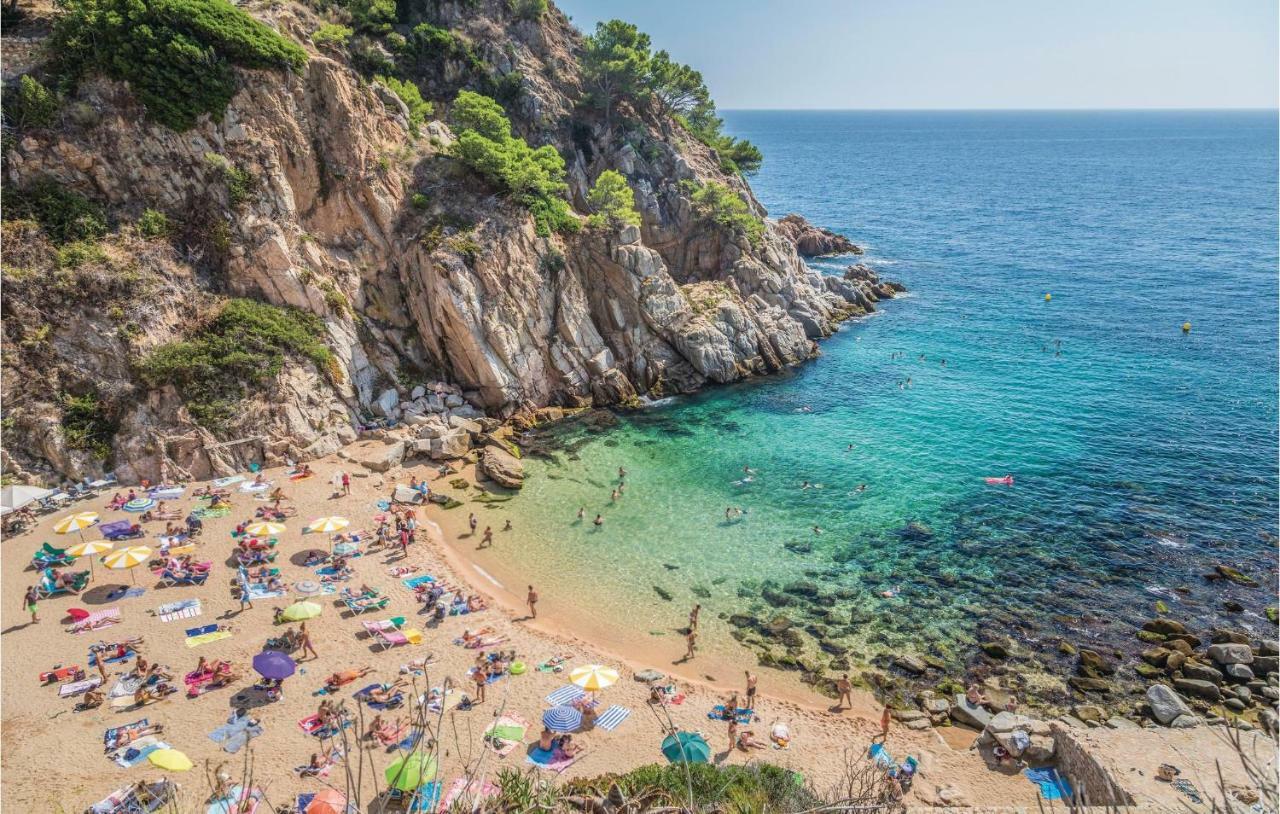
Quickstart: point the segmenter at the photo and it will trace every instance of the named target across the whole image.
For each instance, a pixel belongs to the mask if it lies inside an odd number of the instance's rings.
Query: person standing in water
[[[627,472],[623,466],[619,466],[618,471],[618,476],[619,480],[625,479]]]
[[[604,520],[601,514],[597,514],[594,520],[593,519],[593,524],[598,527],[603,526]]]
[[[701,607],[700,604],[695,604],[690,612],[688,626],[690,630],[696,630],[698,625]]]
[[[580,521],[585,519],[585,507],[580,507],[577,513],[577,519]]]

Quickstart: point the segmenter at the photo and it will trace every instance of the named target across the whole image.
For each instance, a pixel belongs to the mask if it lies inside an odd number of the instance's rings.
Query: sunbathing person
[[[485,627],[473,633],[468,630],[464,630],[461,639],[462,643],[467,646],[478,646],[481,641],[486,635],[494,633],[493,627]]]
[[[294,769],[299,777],[315,777],[329,767],[336,763],[339,752],[336,748],[320,753],[312,753],[308,764]]]
[[[467,597],[466,604],[467,607],[470,612],[476,612],[485,609],[486,606],[483,599],[477,594],[474,594]]]
[[[401,689],[408,686],[402,678],[398,678],[392,684],[371,688],[366,695],[366,699],[371,702],[385,704],[392,702]]]
[[[766,748],[764,743],[755,739],[753,730],[744,730],[739,735],[737,741],[737,745],[740,750],[745,751],[752,749],[762,749]]]
[[[112,739],[106,742],[106,751],[111,751],[132,743],[145,736],[161,735],[164,728],[163,724],[154,724],[144,727],[120,729]]]
[[[374,671],[370,665],[357,670],[348,670],[335,672],[325,680],[325,685],[327,689],[331,691],[365,676]]]
[[[559,748],[564,757],[571,758],[575,757],[582,752],[583,748],[580,744],[574,742],[571,734],[566,734],[560,739]]]
[[[384,722],[379,712],[370,722],[363,736],[364,739],[371,740],[375,738],[384,727]]]
[[[81,711],[97,708],[101,706],[105,699],[105,694],[99,689],[90,689],[84,695],[81,701],[76,705],[75,709]]]

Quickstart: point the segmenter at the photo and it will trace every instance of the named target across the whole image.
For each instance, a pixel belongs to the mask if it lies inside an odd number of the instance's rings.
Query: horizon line
[[[723,112],[926,112],[1142,112],[1265,112],[1280,113],[1280,107],[1252,107],[981,107],[964,108],[960,107],[849,107],[845,108],[829,107],[729,107],[721,108]]]

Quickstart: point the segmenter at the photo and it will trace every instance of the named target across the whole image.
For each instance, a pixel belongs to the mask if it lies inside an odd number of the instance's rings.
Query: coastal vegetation
[[[734,138],[723,133],[723,120],[717,116],[715,104],[701,74],[689,66],[673,61],[666,50],[651,53],[651,39],[634,25],[617,19],[599,23],[594,33],[586,38],[582,61],[583,78],[589,91],[588,102],[604,111],[606,123],[610,122],[617,103],[624,101],[640,108],[656,100],[663,112],[674,117],[693,136],[716,151],[725,172],[748,174],[758,171],[763,161],[762,152],[748,141]]]
[[[63,393],[61,397],[63,409],[61,426],[64,439],[69,448],[91,452],[97,459],[106,460],[111,455],[111,442],[115,434],[116,426],[109,416],[107,406],[95,390],[77,395]]]
[[[59,244],[81,241],[92,241],[103,237],[108,231],[106,215],[102,207],[84,196],[50,178],[44,178],[25,188],[5,188],[4,220],[30,220],[38,223],[51,242]]]
[[[455,99],[450,115],[457,130],[457,140],[453,146],[453,155],[480,175],[503,190],[508,196],[529,210],[533,217],[538,235],[547,236],[553,232],[575,232],[581,225],[566,200],[565,161],[550,144],[533,149],[523,139],[513,135],[510,122],[500,105],[492,98],[464,90]]]
[[[324,330],[319,318],[297,309],[277,307],[249,299],[231,299],[210,319],[186,339],[159,346],[140,362],[139,372],[150,386],[174,385],[194,418],[205,427],[219,428],[232,417],[237,404],[252,390],[259,390],[281,371],[287,356],[309,359],[321,372],[330,370],[332,354],[323,342]]]
[[[405,105],[408,111],[408,121],[411,132],[416,134],[418,129],[433,112],[433,106],[431,102],[424,100],[417,85],[411,81],[398,79],[393,76],[377,76],[376,80],[392,91]]]
[[[735,192],[723,184],[712,181],[702,183],[686,180],[681,182],[682,190],[689,195],[696,212],[702,217],[743,235],[754,245],[758,245],[763,236],[764,230],[763,222],[751,212],[745,201]]]
[[[63,82],[70,85],[87,76],[98,74],[125,81],[146,108],[148,117],[177,131],[190,129],[206,112],[218,121],[238,86],[234,67],[257,69],[300,69],[306,62],[305,50],[225,0],[61,0],[62,14],[57,18],[51,39],[51,52],[55,54]]]
[[[55,92],[47,88],[31,75],[24,75],[18,81],[15,87],[6,94],[4,102],[4,113],[7,120],[19,129],[47,127],[54,123],[59,105],[59,101]]]
[[[587,203],[592,213],[587,222],[594,228],[616,228],[626,225],[640,226],[641,220],[634,204],[634,193],[623,175],[613,170],[605,170],[598,178],[588,194]]]

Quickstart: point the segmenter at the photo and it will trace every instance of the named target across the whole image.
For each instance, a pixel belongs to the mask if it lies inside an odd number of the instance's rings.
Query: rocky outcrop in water
[[[579,36],[554,8],[536,21],[517,17],[505,0],[406,7],[465,42],[470,57],[444,55],[414,78],[441,109],[461,86],[505,87],[504,105],[519,136],[554,147],[567,160],[570,201],[583,213],[589,185],[607,168],[622,172],[634,190],[641,226],[539,237],[529,214],[449,157],[454,135],[442,120],[428,121],[417,138],[394,94],[362,77],[346,55],[312,48],[308,36],[321,22],[307,7],[284,2],[251,12],[311,51],[300,72],[241,71],[241,87],[222,116],[180,133],[150,121],[126,84],[103,79],[82,82],[55,125],[17,132],[5,157],[4,183],[11,190],[50,180],[103,206],[112,225],[104,253],[58,268],[60,250],[35,231],[5,227],[4,471],[21,476],[44,471],[77,478],[115,467],[122,479],[199,478],[260,462],[330,454],[371,423],[511,415],[541,407],[621,404],[781,370],[815,356],[819,340],[896,290],[867,270],[837,278],[812,272],[796,252],[857,249],[790,219],[772,223],[757,242],[697,212],[682,181],[721,183],[764,215],[742,178],[724,173],[714,153],[656,110],[639,110],[624,123],[582,111]],[[217,428],[205,425],[173,387],[148,387],[135,365],[156,348],[185,338],[230,296],[298,308],[319,318],[334,360],[326,371],[288,358],[271,385],[248,395]],[[105,437],[90,445],[66,432],[68,398],[87,394],[96,400]],[[163,238],[142,240],[132,226],[147,208],[165,213],[175,228]],[[448,393],[413,393],[432,380],[445,382]],[[40,66],[8,61],[9,78]],[[104,296],[77,295],[99,279]],[[35,277],[61,280],[57,286],[32,283]],[[453,447],[442,434],[427,446]]]
[[[778,220],[777,226],[780,232],[795,245],[799,254],[805,257],[814,257],[845,254],[862,254],[864,250],[844,236],[827,229],[816,227],[799,214],[789,214]]]

